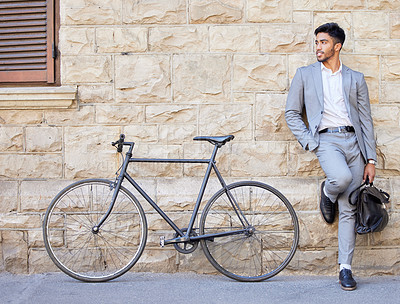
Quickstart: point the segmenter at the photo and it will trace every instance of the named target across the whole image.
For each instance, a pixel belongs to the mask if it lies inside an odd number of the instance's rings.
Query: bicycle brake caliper
[[[165,236],[160,236],[160,246],[163,247],[165,246]]]

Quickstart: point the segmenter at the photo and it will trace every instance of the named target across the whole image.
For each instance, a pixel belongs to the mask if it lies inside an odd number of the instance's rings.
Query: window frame
[[[58,42],[58,34],[60,22],[59,17],[59,0],[43,0],[46,4],[46,42],[45,69],[33,69],[7,70],[0,71],[0,87],[21,86],[60,86],[60,66],[59,53],[57,48]],[[22,0],[8,0],[9,4],[11,8],[10,11],[17,10],[18,2],[25,2]],[[24,7],[21,7],[21,16],[23,16]],[[7,30],[7,25],[1,27]],[[7,56],[7,52],[3,52],[4,55]],[[27,22],[28,27],[29,29],[29,22]]]

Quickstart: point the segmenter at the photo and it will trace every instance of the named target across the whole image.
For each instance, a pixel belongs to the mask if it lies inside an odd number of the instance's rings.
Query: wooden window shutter
[[[45,83],[54,83],[55,79],[54,66],[55,57],[54,44],[55,31],[54,12],[54,0],[6,0],[0,2],[0,83],[40,82]]]

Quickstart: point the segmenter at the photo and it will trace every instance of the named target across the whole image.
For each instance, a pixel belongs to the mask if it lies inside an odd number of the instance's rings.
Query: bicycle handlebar
[[[117,152],[122,152],[123,148],[123,144],[124,142],[125,136],[124,134],[120,134],[120,136],[119,140],[116,141],[111,143],[113,147],[114,146],[118,145],[117,146]]]

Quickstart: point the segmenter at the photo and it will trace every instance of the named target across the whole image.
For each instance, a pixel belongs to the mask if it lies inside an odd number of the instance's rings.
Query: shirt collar
[[[321,71],[324,71],[329,73],[330,74],[335,75],[340,73],[341,75],[342,71],[342,63],[340,60],[340,65],[339,70],[334,73],[332,73],[332,71],[330,69],[326,68],[324,64],[321,62],[320,61],[321,67]]]

